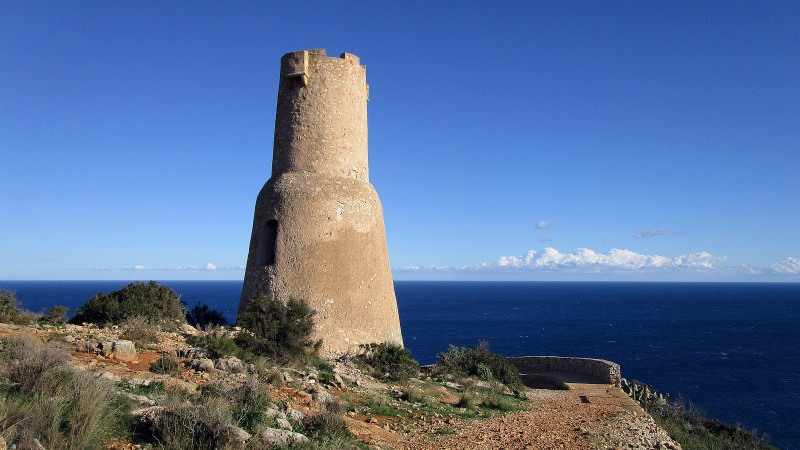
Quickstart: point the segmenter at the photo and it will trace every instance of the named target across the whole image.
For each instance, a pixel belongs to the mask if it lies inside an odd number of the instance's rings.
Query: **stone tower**
[[[315,338],[323,340],[322,352],[330,355],[341,353],[365,343],[391,342],[403,345],[388,255],[381,203],[368,177],[367,112],[368,89],[365,66],[360,65],[359,57],[345,53],[338,58],[327,57],[324,49],[290,52],[282,57],[274,138],[272,174],[257,197],[248,258],[239,313],[253,299],[262,293],[284,301],[290,297],[307,301],[316,312]]]

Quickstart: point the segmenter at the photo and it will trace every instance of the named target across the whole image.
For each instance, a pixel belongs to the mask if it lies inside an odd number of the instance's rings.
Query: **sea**
[[[449,345],[472,346],[486,340],[493,351],[509,356],[554,355],[608,359],[621,365],[623,377],[647,383],[660,392],[682,396],[711,417],[769,435],[771,443],[783,449],[800,449],[800,283],[658,283],[612,282],[467,282],[397,281],[395,287],[405,345],[422,364],[434,363],[438,354],[447,350]],[[24,308],[41,313],[54,304],[68,306],[72,312],[94,294],[119,289],[129,281],[0,281],[0,287],[15,291]],[[234,322],[242,285],[242,281],[161,281],[180,294],[189,308],[201,302],[222,312],[229,321]]]

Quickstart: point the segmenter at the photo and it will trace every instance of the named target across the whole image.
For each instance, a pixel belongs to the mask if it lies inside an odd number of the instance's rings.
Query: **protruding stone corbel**
[[[299,51],[293,53],[286,59],[284,67],[285,72],[283,75],[287,78],[299,78],[303,86],[307,86],[309,81],[309,73],[308,66],[309,62],[308,51]]]

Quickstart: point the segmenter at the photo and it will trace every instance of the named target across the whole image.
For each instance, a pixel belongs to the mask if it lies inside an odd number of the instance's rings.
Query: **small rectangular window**
[[[269,220],[261,227],[259,240],[258,261],[258,266],[267,266],[275,264],[275,250],[277,238],[278,224],[276,220]]]

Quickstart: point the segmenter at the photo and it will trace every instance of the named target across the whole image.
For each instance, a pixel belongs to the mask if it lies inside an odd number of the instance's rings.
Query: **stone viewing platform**
[[[506,358],[525,376],[539,376],[553,378],[565,383],[606,384],[619,387],[621,380],[621,370],[618,364],[601,359],[552,356],[523,356]]]

